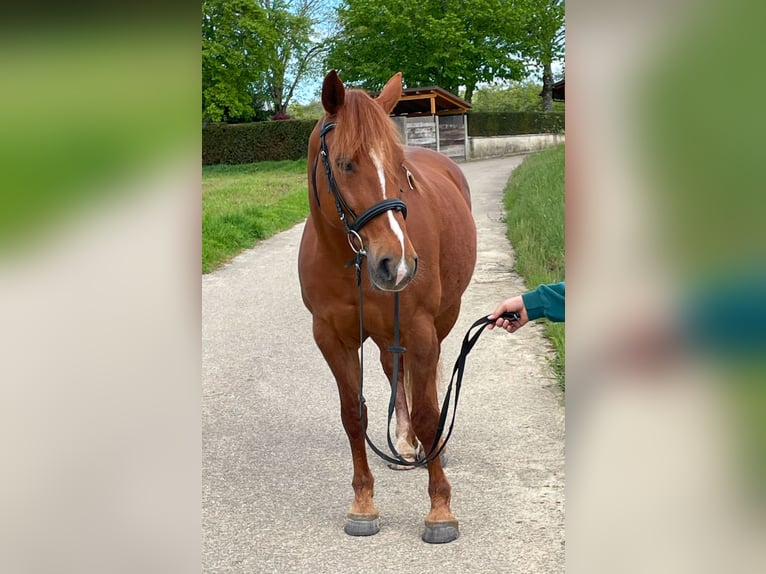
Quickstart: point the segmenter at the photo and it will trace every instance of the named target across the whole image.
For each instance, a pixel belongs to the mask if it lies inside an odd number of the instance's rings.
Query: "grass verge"
[[[258,240],[264,239],[290,227],[307,216],[309,210],[306,179],[306,159],[291,161],[265,162],[237,165],[221,165],[204,167],[202,173],[202,273],[209,273],[245,249],[251,248]]]
[[[514,248],[516,257],[515,268],[531,290],[541,283],[552,283],[561,281],[565,279],[564,244],[564,144],[527,156],[522,165],[516,168],[504,192],[504,200],[509,239]],[[544,319],[546,336],[551,340],[556,352],[552,365],[556,373],[561,388],[565,389],[565,340],[563,323],[552,323]]]

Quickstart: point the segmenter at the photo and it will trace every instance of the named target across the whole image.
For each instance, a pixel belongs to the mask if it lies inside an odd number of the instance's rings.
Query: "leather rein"
[[[329,189],[332,194],[339,217],[345,228],[349,245],[355,256],[346,266],[354,265],[359,296],[359,322],[360,364],[359,387],[360,419],[365,430],[365,441],[379,457],[391,464],[415,467],[425,466],[437,458],[444,449],[452,434],[467,356],[490,321],[486,316],[473,323],[464,337],[459,355],[453,368],[452,376],[443,400],[436,434],[428,454],[414,461],[407,460],[398,452],[393,443],[390,430],[395,409],[400,357],[407,350],[400,345],[399,292],[394,292],[394,340],[388,351],[393,354],[393,367],[387,424],[387,441],[391,455],[384,452],[374,444],[367,432],[368,423],[365,408],[365,399],[363,394],[364,350],[363,294],[361,276],[362,263],[367,254],[359,230],[372,219],[388,211],[400,211],[406,219],[407,209],[404,201],[397,199],[385,199],[368,208],[359,217],[350,207],[341,194],[332,171],[325,135],[335,128],[335,123],[323,121],[320,133],[320,152],[313,162],[312,181],[316,203],[320,205],[316,182],[317,160],[321,157]],[[446,436],[442,440],[451,401],[453,400],[452,416]],[[518,319],[519,315],[515,313],[505,313],[504,317],[510,320]],[[407,171],[408,182],[412,188],[412,175]],[[476,333],[471,334],[476,327],[481,327]],[[454,401],[452,398],[454,386]]]

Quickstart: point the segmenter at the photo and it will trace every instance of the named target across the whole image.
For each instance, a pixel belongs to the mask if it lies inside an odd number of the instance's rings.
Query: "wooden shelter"
[[[436,86],[412,88],[404,89],[401,97],[391,114],[399,130],[405,144],[430,148],[455,159],[467,159],[468,148],[467,121],[466,113],[472,108],[469,103],[448,91]]]
[[[437,86],[420,88],[404,88],[401,98],[392,112],[393,117],[404,115],[408,117],[429,116],[459,115],[464,114],[471,108],[471,104],[451,93]]]
[[[553,84],[552,89],[552,99],[555,101],[565,101],[565,79],[563,79]]]

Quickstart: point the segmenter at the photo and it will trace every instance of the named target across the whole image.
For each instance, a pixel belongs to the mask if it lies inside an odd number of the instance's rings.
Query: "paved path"
[[[352,538],[343,533],[344,515],[352,499],[350,450],[340,420],[336,386],[311,336],[311,317],[301,303],[297,274],[297,252],[303,225],[299,225],[246,251],[224,268],[203,277],[203,572],[340,574],[381,572],[564,573],[564,404],[547,361],[550,351],[538,325],[529,325],[513,335],[498,331],[485,333],[469,357],[447,472],[453,488],[452,507],[460,521],[461,537],[449,545],[427,545],[419,539],[428,507],[427,470],[391,471],[371,452],[369,461],[376,480],[376,503],[381,513],[381,532],[370,538]],[[523,281],[512,271],[513,257],[502,220],[502,189],[521,156],[461,164],[472,188],[479,249],[477,269],[464,297],[461,318],[443,348],[443,372],[450,374],[464,333],[475,319],[490,312],[497,302],[524,289]],[[373,439],[383,445],[388,385],[378,366],[376,347],[366,347],[365,389]]]

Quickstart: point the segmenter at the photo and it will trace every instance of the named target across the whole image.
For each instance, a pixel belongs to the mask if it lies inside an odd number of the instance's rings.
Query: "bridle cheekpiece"
[[[359,233],[363,226],[376,217],[388,211],[400,211],[405,219],[407,215],[407,207],[405,202],[399,199],[391,198],[384,199],[368,208],[358,216],[348,204],[340,191],[332,170],[326,138],[327,133],[334,129],[337,124],[324,120],[320,132],[320,152],[315,160],[312,172],[314,193],[318,206],[320,203],[316,183],[317,158],[321,157],[329,189],[333,196],[339,217],[345,228],[351,248],[357,256],[366,254],[363,243]]]

